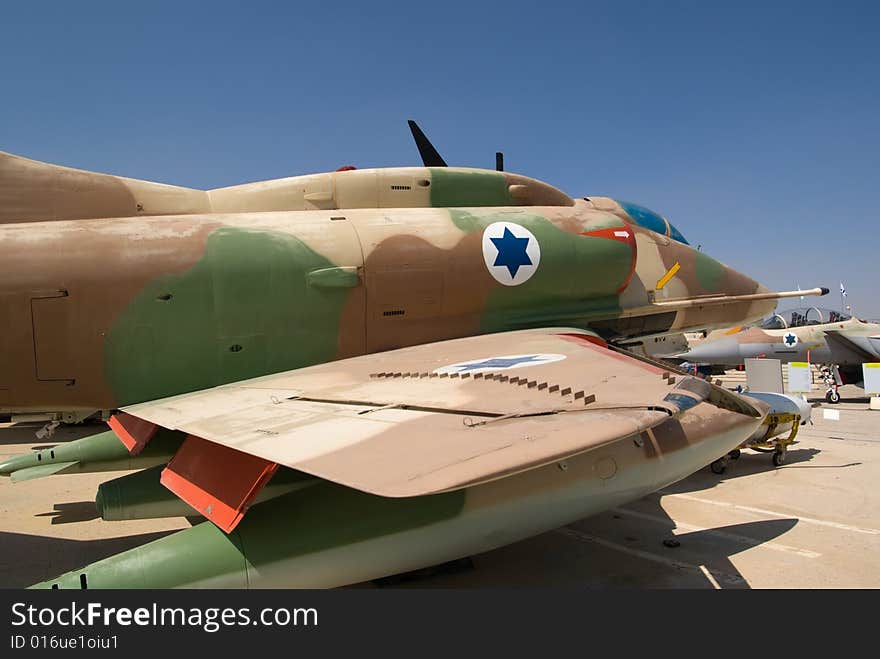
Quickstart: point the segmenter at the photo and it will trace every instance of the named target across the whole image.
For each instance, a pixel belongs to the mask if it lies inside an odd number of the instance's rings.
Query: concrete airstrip
[[[473,557],[469,566],[393,581],[399,587],[502,587],[506,586],[604,588],[880,588],[880,411],[871,411],[862,390],[849,386],[840,389],[844,400],[838,405],[827,405],[817,387],[809,399],[821,405],[813,410],[813,423],[802,428],[782,467],[774,468],[769,455],[747,450],[719,476],[706,468],[654,495],[528,540]],[[94,497],[98,484],[125,472],[57,476],[14,484],[0,478],[0,587],[20,588],[189,526],[187,518],[110,522],[97,519]],[[105,428],[99,424],[60,427],[50,441],[36,439],[39,424],[0,424],[0,458],[99,432]]]

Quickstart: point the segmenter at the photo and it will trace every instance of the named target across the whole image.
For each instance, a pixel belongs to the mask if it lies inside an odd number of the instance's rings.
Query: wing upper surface
[[[374,494],[396,497],[424,495],[468,486],[553,462],[655,426],[678,410],[682,400],[697,403],[706,396],[675,388],[676,375],[608,349],[590,334],[577,330],[547,329],[510,332],[446,341],[338,361],[124,408],[126,414],[257,457]]]

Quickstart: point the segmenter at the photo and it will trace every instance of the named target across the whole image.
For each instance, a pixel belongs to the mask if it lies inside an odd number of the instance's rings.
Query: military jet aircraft
[[[107,519],[181,514],[178,497],[210,521],[40,585],[48,587],[336,586],[418,568],[507,544],[654,491],[723,456],[756,432],[771,410],[767,404],[629,356],[612,345],[623,338],[748,322],[769,313],[779,298],[827,293],[827,289],[775,293],[688,245],[666,220],[648,210],[602,198],[573,198],[547,183],[500,171],[430,166],[418,168],[351,170],[251,184],[208,196],[210,209],[179,209],[178,214],[17,223],[0,225],[0,308],[7,341],[0,345],[0,402],[11,410],[120,410],[110,421],[112,431],[5,461],[0,472],[19,479],[122,467],[150,467],[102,486],[96,503]]]
[[[815,307],[803,307],[772,314],[757,326],[737,331],[719,332],[695,343],[686,350],[669,356],[692,363],[731,366],[741,365],[746,358],[767,357],[785,362],[806,361],[827,366],[831,370],[825,399],[833,404],[840,401],[839,386],[846,383],[860,384],[862,379],[862,363],[880,361],[880,324],[863,321],[842,312]]]

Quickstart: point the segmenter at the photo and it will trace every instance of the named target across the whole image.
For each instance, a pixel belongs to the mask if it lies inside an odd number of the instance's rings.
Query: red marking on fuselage
[[[606,228],[591,231],[583,232],[579,235],[613,240],[627,244],[630,248],[631,256],[630,270],[622,285],[615,291],[619,294],[626,289],[630,282],[635,271],[637,260],[637,246],[634,232],[631,226],[626,222],[621,220],[623,226]]]
[[[570,340],[574,339],[576,343],[586,342],[594,344],[603,348],[607,348],[608,343],[599,337],[587,334],[563,333],[558,333],[556,335],[566,340]]]

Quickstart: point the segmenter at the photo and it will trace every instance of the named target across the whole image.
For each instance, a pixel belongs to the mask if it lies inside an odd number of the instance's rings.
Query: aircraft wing
[[[861,362],[872,362],[877,361],[878,356],[869,350],[870,342],[865,345],[860,345],[843,331],[837,330],[825,330],[825,336],[826,340],[830,347],[833,358],[840,361],[848,361],[856,363]],[[856,338],[865,341],[861,336]]]
[[[111,420],[111,426],[133,452],[143,446],[157,426],[182,431],[189,436],[163,473],[162,483],[227,531],[234,528],[249,503],[279,464],[375,495],[394,497],[419,496],[462,488],[544,465],[640,432],[708,398],[729,397],[728,405],[749,405],[741,399],[701,380],[679,375],[609,349],[593,334],[571,329],[544,329],[509,332],[440,342],[337,361],[128,407]],[[752,416],[762,416],[759,411],[739,408]]]

